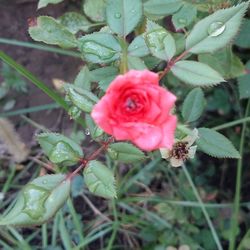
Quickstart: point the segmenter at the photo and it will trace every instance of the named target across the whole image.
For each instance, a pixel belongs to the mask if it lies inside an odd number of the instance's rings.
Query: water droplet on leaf
[[[47,180],[43,180],[42,182],[43,184],[47,184],[48,181]]]
[[[164,29],[156,29],[152,31],[151,30],[148,34],[147,32],[146,38],[148,45],[152,51],[159,52],[163,50],[164,50],[164,40],[168,34]]]
[[[115,18],[120,19],[121,17],[121,13],[117,13],[119,12],[115,13]]]
[[[33,219],[35,220],[38,219],[43,216],[46,211],[44,204],[46,201],[50,193],[49,192],[47,189],[31,184],[27,185],[23,193],[25,205],[24,204],[23,212],[25,213]]]
[[[70,145],[62,141],[59,141],[55,146],[51,152],[50,151],[49,157],[52,162],[57,164],[60,163],[68,161],[72,161],[77,160],[77,156],[76,156],[75,152]]]
[[[86,135],[90,135],[90,131],[87,127],[87,129],[85,129],[85,133]]]
[[[187,22],[187,20],[183,18],[179,18],[178,21],[180,24],[186,24]]]
[[[224,32],[226,27],[224,23],[222,22],[214,22],[212,23],[211,23],[208,29],[208,34],[212,37],[216,37],[220,35]]]
[[[88,54],[97,56],[99,59],[104,60],[108,60],[112,58],[116,53],[116,51],[115,51],[110,48],[98,43],[99,42],[91,41],[85,41],[82,45],[82,50],[84,54]]]
[[[118,152],[110,148],[109,147],[108,151],[112,159],[116,160],[117,158],[118,160]]]

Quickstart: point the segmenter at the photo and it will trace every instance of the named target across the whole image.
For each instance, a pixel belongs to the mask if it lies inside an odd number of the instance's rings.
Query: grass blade
[[[29,80],[36,86],[46,94],[63,108],[67,111],[69,110],[69,106],[68,105],[61,96],[47,86],[35,76],[25,68],[21,65],[15,62],[12,58],[7,55],[2,51],[0,51],[0,59],[1,59],[6,63],[17,71],[23,76]],[[77,121],[84,127],[84,120],[81,118],[80,117]]]

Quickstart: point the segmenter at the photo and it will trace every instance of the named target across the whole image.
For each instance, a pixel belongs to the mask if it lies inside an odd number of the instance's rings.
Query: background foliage
[[[61,48],[34,43],[31,39],[26,43],[4,38],[0,39],[1,43],[40,49],[81,58],[87,62],[71,80],[62,79],[63,85],[54,80],[54,91],[1,51],[0,58],[8,64],[3,64],[1,69],[2,83],[0,87],[1,117],[26,114],[14,122],[21,128],[25,122],[36,128],[39,133],[38,141],[43,150],[35,143],[27,149],[11,124],[0,118],[0,137],[5,147],[0,162],[2,168],[1,173],[2,202],[0,206],[3,212],[13,202],[17,192],[24,184],[28,183],[9,214],[4,212],[0,225],[8,225],[0,228],[0,243],[3,249],[163,249],[172,246],[176,248],[186,245],[191,249],[227,249],[230,241],[230,250],[250,249],[248,176],[247,165],[249,154],[249,130],[246,123],[249,119],[247,100],[250,96],[249,73],[249,25],[248,12],[242,25],[240,21],[248,6],[243,3],[230,9],[220,10],[239,3],[239,1],[167,1],[153,0],[145,1],[119,0],[51,1],[39,0],[38,9],[46,7],[38,18],[29,20],[29,34],[34,40],[52,45],[57,45]],[[226,159],[215,159],[199,153],[181,169],[170,168],[167,162],[160,159],[159,152],[145,154],[131,144],[120,142],[111,144],[106,154],[101,154],[98,161],[90,161],[82,176],[78,175],[72,179],[71,189],[68,181],[63,184],[69,166],[74,166],[85,154],[90,155],[105,136],[88,114],[116,75],[129,69],[146,69],[168,73],[162,79],[162,83],[179,97],[176,109],[180,121],[192,127],[199,127],[200,138],[197,142],[199,149],[209,155]],[[74,121],[64,131],[58,125],[49,129],[29,118],[29,114],[41,110],[54,109],[61,105]],[[28,79],[57,103],[19,109],[14,96],[22,96],[29,91],[27,83],[20,75]],[[62,14],[48,17],[45,9],[55,8],[61,5],[65,8]],[[21,229],[12,226],[44,223],[41,227]],[[240,214],[233,213],[234,184],[237,183],[234,212],[240,205]],[[92,196],[90,192],[106,198],[117,196],[117,199],[107,200]],[[51,196],[61,198],[56,203],[50,204]],[[56,172],[55,177],[37,176]],[[187,127],[179,128],[180,138]],[[54,215],[56,211],[65,201],[67,203]],[[237,248],[233,242],[237,233]],[[180,54],[184,60],[175,61]],[[186,49],[191,53],[181,54]],[[236,161],[226,158],[241,158]],[[36,214],[32,207],[37,205]],[[117,180],[114,185],[114,172]],[[241,200],[238,192],[241,187]],[[6,143],[11,140],[16,143]]]

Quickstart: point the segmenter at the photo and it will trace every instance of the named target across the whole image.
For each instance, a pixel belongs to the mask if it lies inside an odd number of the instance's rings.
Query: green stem
[[[42,225],[42,242],[43,248],[46,248],[48,245],[48,239],[47,228],[47,224],[46,223]]]
[[[185,51],[182,53],[177,57],[169,61],[166,68],[164,70],[160,75],[160,80],[168,73],[175,64],[177,62],[186,56],[189,52],[188,50],[186,51]]]
[[[11,183],[15,174],[16,170],[16,165],[12,164],[10,166],[11,172],[10,170],[10,174],[8,174],[8,176],[7,180],[4,185],[2,191],[2,193],[5,193],[9,190],[10,186]]]
[[[120,73],[123,74],[127,72],[128,70],[128,60],[127,55],[128,57],[127,52],[128,54],[127,50],[128,46],[126,41],[125,38],[119,38],[122,49],[122,54],[120,64]]]
[[[240,146],[239,150],[241,157],[238,161],[237,166],[236,185],[234,203],[234,209],[231,221],[231,229],[230,233],[231,233],[230,237],[229,250],[235,250],[236,237],[237,235],[238,219],[240,204],[241,183],[242,171],[242,164],[244,149],[245,136],[246,128],[246,122],[243,123],[243,124],[240,142]],[[248,115],[250,107],[250,100],[249,98],[247,105],[245,113],[245,118]]]
[[[56,102],[63,108],[67,111],[69,110],[69,107],[62,97],[48,87],[41,81],[37,78],[30,72],[21,65],[15,62],[12,58],[7,55],[2,51],[0,51],[0,59],[1,59],[6,63],[17,71],[22,75],[29,80],[36,86],[46,94],[52,99]],[[84,120],[81,118],[80,117],[77,121],[84,127]]]
[[[0,117],[8,117],[12,116],[21,115],[29,113],[42,111],[46,110],[50,110],[54,109],[59,108],[59,105],[56,103],[50,103],[52,104],[47,104],[36,106],[35,106],[28,108],[20,109],[13,111],[2,113],[1,112]]]
[[[223,249],[216,231],[214,227],[206,209],[195,185],[187,169],[184,164],[182,166],[184,173],[185,174],[188,181],[198,202],[206,220],[211,232],[215,242],[218,250],[223,250]]]
[[[71,213],[72,217],[75,227],[75,228],[78,233],[78,235],[81,243],[82,242],[84,241],[82,225],[76,212],[72,201],[70,197],[67,201],[68,209],[69,207],[69,212]]]
[[[118,216],[117,212],[116,203],[114,199],[112,201],[113,214],[114,218],[113,229],[112,234],[111,236],[107,247],[106,250],[112,250],[114,241],[115,241],[116,236],[118,231],[119,225]]]
[[[240,124],[248,122],[250,122],[250,117],[244,117],[246,118],[239,119],[235,121],[229,122],[212,128],[215,130],[219,130],[227,128]]]
[[[11,45],[24,47],[41,50],[44,51],[51,52],[68,56],[76,57],[81,58],[81,54],[77,52],[66,50],[58,48],[57,48],[50,46],[33,43],[29,42],[25,42],[12,39],[2,38],[0,38],[0,43],[5,44]]]

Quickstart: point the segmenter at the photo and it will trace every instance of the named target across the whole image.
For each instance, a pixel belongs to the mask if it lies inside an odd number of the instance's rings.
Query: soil
[[[59,55],[54,53],[10,45],[0,44],[0,49],[10,56],[26,68],[41,80],[49,86],[52,87],[52,78],[58,78],[70,82],[73,80],[83,63],[80,59],[67,56]],[[76,2],[72,1],[70,6],[68,0],[54,6],[51,5],[41,10],[37,11],[37,0],[0,0],[0,14],[1,18],[0,27],[0,37],[5,38],[28,42],[33,42],[28,33],[28,18],[35,17],[41,15],[49,15],[54,17],[58,17],[70,8],[70,9],[78,7]],[[65,130],[71,126],[71,122],[69,120],[69,116],[58,109],[55,109],[51,111],[36,112],[28,114],[28,117],[41,125],[54,130],[57,124],[62,124],[62,129]],[[46,104],[54,102],[40,90],[30,82],[28,84],[29,91],[25,94],[19,93],[15,96],[16,104],[13,110]],[[17,116],[9,118],[16,126],[18,132],[27,144],[31,141],[36,129],[27,123],[20,125],[21,118]],[[2,79],[0,75],[0,83]]]

